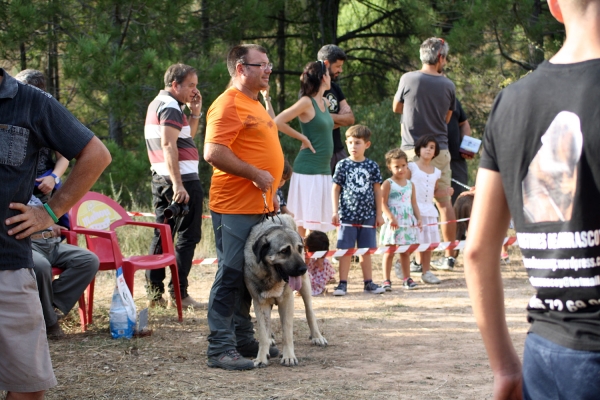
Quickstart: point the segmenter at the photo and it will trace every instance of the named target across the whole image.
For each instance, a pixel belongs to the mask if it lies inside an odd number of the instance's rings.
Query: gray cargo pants
[[[263,218],[262,214],[253,215],[221,214],[211,211],[218,261],[218,267],[214,282],[210,293],[208,309],[208,323],[210,331],[208,338],[209,344],[207,352],[207,356],[214,356],[248,343],[254,339],[254,331],[249,312],[252,300],[244,282],[243,268],[244,264],[244,247],[251,228]]]
[[[57,321],[54,306],[65,314],[68,314],[89,284],[94,278],[99,267],[99,261],[97,256],[88,250],[72,245],[59,243],[54,239],[42,240],[32,240],[33,260],[39,294],[46,326],[53,326]],[[52,280],[52,266],[66,270],[55,280]]]

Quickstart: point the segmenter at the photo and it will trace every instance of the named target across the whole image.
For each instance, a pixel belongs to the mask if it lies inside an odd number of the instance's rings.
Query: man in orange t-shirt
[[[252,227],[261,220],[265,213],[275,211],[279,208],[276,192],[283,170],[284,160],[269,96],[265,96],[267,110],[258,100],[258,92],[268,93],[269,82],[272,66],[263,47],[249,44],[235,46],[228,55],[227,64],[232,80],[232,86],[216,99],[207,112],[207,129],[204,151],[204,157],[214,168],[209,197],[218,258],[218,268],[209,298],[208,321],[210,332],[207,354],[209,366],[232,370],[252,369],[255,365],[251,359],[257,357],[258,347],[249,313],[251,302],[251,297],[244,284],[243,272],[245,243]],[[277,357],[279,352],[273,345],[269,352],[271,357]]]

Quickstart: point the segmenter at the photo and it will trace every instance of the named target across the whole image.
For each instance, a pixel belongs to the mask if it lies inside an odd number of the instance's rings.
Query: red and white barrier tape
[[[153,213],[134,212],[127,211],[127,214],[130,216],[137,216],[150,217],[154,217],[157,216]],[[213,218],[209,215],[202,215],[203,220],[204,219],[206,219]]]
[[[436,251],[442,251],[448,249],[454,249],[459,250],[464,249],[465,241],[457,241],[453,242],[447,242],[424,244],[417,244],[398,246],[387,246],[376,248],[366,248],[328,251],[319,251],[305,254],[309,258],[333,257],[331,256],[340,257],[346,255],[382,254],[387,253],[402,253],[407,252],[411,253],[416,251],[420,252],[429,250]],[[210,264],[215,264],[218,262],[217,258],[205,258],[191,261],[193,265]],[[516,243],[516,237],[506,237],[503,244],[508,245],[512,245]]]
[[[354,224],[343,223],[337,224],[333,224],[330,222],[310,221],[296,220],[297,223],[302,222],[318,224],[327,224],[337,226],[348,226],[366,228],[375,228],[375,226],[368,225]],[[452,223],[468,221],[471,218],[464,218],[462,219],[454,220],[422,225],[425,226],[434,226]],[[153,217],[157,216],[153,213],[139,212],[134,212],[126,211],[129,216]],[[202,215],[202,219],[208,219],[213,218],[209,215]],[[417,227],[410,225],[399,225],[399,227]]]
[[[459,185],[463,187],[468,190],[470,190],[473,188],[469,186],[453,178],[452,177],[451,181],[454,182]]]
[[[375,226],[367,225],[355,224],[351,224],[345,223],[335,224],[317,221],[310,221],[296,220],[297,223],[303,222],[307,223],[322,224],[327,224],[337,226],[347,226],[365,228],[375,228]],[[465,218],[461,219],[439,222],[437,223],[425,224],[422,226],[434,226],[452,223],[468,221],[471,218]],[[397,227],[418,227],[411,225],[400,225]]]

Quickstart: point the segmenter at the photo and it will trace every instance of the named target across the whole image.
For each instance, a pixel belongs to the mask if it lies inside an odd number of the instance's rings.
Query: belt
[[[41,231],[43,232],[38,232],[31,235],[30,234],[30,239],[35,240],[43,239],[46,240],[54,238],[53,236],[53,232],[51,231]]]

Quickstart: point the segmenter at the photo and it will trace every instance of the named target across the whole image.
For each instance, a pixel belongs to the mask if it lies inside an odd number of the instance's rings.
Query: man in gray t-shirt
[[[442,175],[438,182],[438,194],[444,193],[435,197],[440,215],[441,222],[454,220],[455,216],[451,200],[452,191],[451,186],[450,154],[448,150],[448,139],[447,126],[455,106],[455,84],[443,75],[443,69],[447,62],[447,57],[449,48],[444,39],[434,37],[424,41],[420,48],[420,58],[423,64],[421,70],[409,72],[403,75],[400,80],[398,89],[393,101],[393,112],[402,114],[401,133],[402,140],[401,147],[409,156],[409,160],[417,158],[414,152],[414,146],[418,139],[426,135],[433,135],[439,144],[440,154],[432,160],[432,165],[441,170]],[[454,259],[451,251],[447,251],[445,257],[437,262],[432,262],[432,268],[448,270],[454,267]],[[441,225],[444,241],[454,241],[456,237],[456,223]]]

